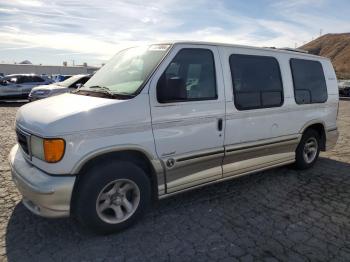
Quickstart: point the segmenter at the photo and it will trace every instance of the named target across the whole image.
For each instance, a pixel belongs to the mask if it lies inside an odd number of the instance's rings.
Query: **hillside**
[[[336,71],[337,75],[339,79],[350,79],[350,33],[344,33],[342,34],[327,34],[320,37],[310,42],[305,45],[299,48],[305,50],[310,53],[330,58]]]

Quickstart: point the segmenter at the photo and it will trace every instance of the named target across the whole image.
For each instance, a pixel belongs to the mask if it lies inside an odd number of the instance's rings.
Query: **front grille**
[[[28,155],[29,155],[29,147],[28,143],[29,139],[28,140],[29,136],[25,134],[21,131],[17,129],[16,128],[17,140],[18,142],[24,152]]]

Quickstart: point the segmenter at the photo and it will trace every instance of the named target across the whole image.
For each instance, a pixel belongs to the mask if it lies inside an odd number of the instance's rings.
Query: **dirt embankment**
[[[350,79],[350,33],[344,33],[340,34],[327,34],[320,37],[299,48],[309,52],[310,53],[330,58],[336,71],[337,75],[339,79]]]

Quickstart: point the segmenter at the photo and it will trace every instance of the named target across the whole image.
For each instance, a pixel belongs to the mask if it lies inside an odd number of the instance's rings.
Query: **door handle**
[[[223,127],[223,120],[224,119],[220,118],[219,117],[217,125],[218,131],[222,131]]]

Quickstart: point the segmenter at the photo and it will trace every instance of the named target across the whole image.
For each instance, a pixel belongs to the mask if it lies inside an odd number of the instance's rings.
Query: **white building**
[[[87,66],[57,66],[43,65],[21,64],[0,64],[0,74],[8,75],[9,74],[33,73],[36,74],[45,74],[49,75],[56,74],[68,75],[83,74],[89,74],[94,72],[99,69],[99,67]]]

